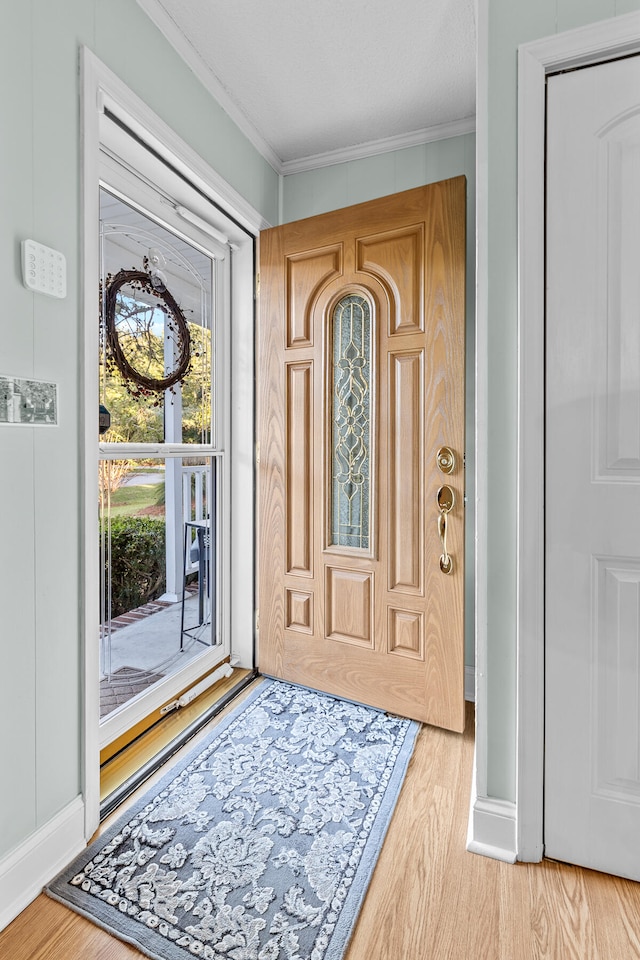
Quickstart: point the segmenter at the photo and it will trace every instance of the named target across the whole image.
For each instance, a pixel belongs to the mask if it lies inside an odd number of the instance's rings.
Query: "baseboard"
[[[514,864],[517,859],[516,826],[516,807],[515,803],[494,798],[472,796],[466,849],[470,852]]]
[[[19,846],[0,860],[0,930],[4,929],[41,891],[44,886],[86,846],[84,831],[84,802],[79,795],[54,817],[41,827]]]
[[[465,701],[475,702],[475,666],[465,666],[464,689]]]

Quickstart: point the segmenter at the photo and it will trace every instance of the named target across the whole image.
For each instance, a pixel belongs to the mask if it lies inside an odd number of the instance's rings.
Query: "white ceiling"
[[[344,150],[361,155],[472,129],[475,112],[475,0],[302,0],[137,0],[243,130],[276,168],[286,172],[336,161]]]

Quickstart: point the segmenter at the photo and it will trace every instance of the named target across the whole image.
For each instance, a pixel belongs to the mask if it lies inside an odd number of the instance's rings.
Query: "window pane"
[[[215,347],[212,335],[213,259],[135,209],[101,188],[101,313],[100,400],[111,416],[111,429],[103,441],[136,443],[212,443],[212,353]]]
[[[173,458],[160,459],[99,461],[101,607],[100,654],[101,719],[105,718],[159,681],[181,670],[187,663],[221,642],[218,609],[219,554],[216,524],[216,458]]]
[[[370,395],[371,321],[369,304],[362,296],[351,295],[342,299],[335,308],[332,320],[333,364],[332,484],[332,544],[368,550],[370,543],[370,452],[371,438],[370,415]]]

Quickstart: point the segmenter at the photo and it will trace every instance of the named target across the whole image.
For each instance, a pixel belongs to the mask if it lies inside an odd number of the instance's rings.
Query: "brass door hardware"
[[[452,449],[447,446],[443,446],[438,449],[436,460],[438,467],[442,473],[448,475],[452,473],[455,468],[455,455]]]
[[[453,569],[453,559],[449,554],[447,548],[447,518],[455,503],[455,494],[451,487],[444,485],[438,491],[437,496],[437,500],[439,512],[438,521],[438,530],[442,548],[442,553],[439,560],[440,568],[443,573],[448,575],[452,573]]]

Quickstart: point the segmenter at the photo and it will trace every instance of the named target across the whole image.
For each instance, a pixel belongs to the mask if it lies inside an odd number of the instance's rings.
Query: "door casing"
[[[517,543],[517,721],[516,800],[511,811],[512,829],[506,837],[505,851],[521,861],[540,861],[543,855],[544,657],[544,299],[545,295],[544,246],[545,81],[548,74],[640,52],[640,14],[629,14],[519,47],[518,210],[518,250],[519,272],[518,311],[518,406]],[[486,699],[478,693],[477,712],[476,783],[486,784],[487,755],[486,736]],[[486,437],[478,446],[478,536],[486,527],[486,473],[480,466],[487,461]],[[486,301],[480,289],[478,301],[478,354],[486,356],[488,329]],[[483,674],[487,665],[487,636],[480,616],[477,631],[477,671]],[[487,221],[486,205],[480,200],[478,209],[479,237]],[[487,591],[483,562],[477,563],[479,593]],[[477,423],[486,422],[486,398],[478,398]],[[486,283],[486,276],[479,272],[479,283]]]
[[[98,828],[100,805],[99,776],[99,734],[98,647],[95,628],[99,621],[99,576],[96,498],[97,483],[96,424],[98,341],[95,308],[99,283],[98,226],[99,222],[98,191],[101,140],[100,119],[106,108],[162,159],[189,179],[205,197],[229,214],[224,228],[234,246],[231,306],[236,348],[232,353],[231,368],[234,390],[231,417],[232,450],[231,473],[231,523],[238,549],[232,549],[230,575],[232,583],[254,582],[254,510],[253,351],[244,347],[254,341],[254,257],[255,237],[270,224],[216,173],[87,48],[82,48],[82,231],[83,235],[82,304],[85,326],[82,365],[84,415],[82,425],[82,534],[79,568],[85,604],[78,621],[83,643],[83,695],[82,794],[84,803],[85,837],[88,841]],[[254,628],[253,604],[246,603],[246,590],[231,592],[230,611],[232,626],[232,653],[238,656],[240,666],[253,666]]]

